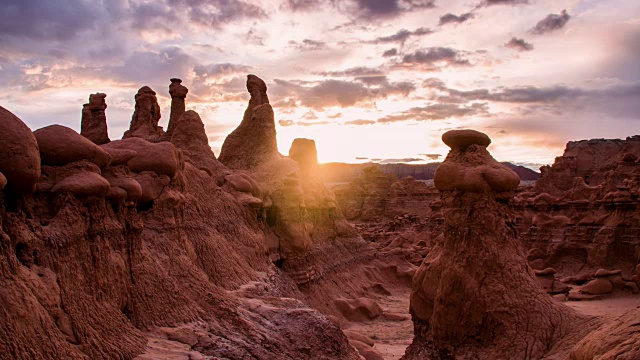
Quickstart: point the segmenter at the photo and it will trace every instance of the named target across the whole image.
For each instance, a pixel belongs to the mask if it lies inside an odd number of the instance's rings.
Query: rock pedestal
[[[105,111],[107,107],[105,100],[107,94],[101,93],[96,93],[89,96],[89,103],[83,105],[81,125],[81,135],[99,145],[107,143],[110,141],[107,130],[107,125]]]
[[[505,203],[519,184],[519,178],[513,171],[498,163],[487,151],[488,137],[481,133],[467,132],[447,133],[442,137],[452,149],[435,174],[435,185],[442,195],[444,220],[444,236],[438,239],[414,277],[410,302],[410,310],[413,318],[415,338],[405,355],[405,359],[513,359],[517,358],[540,359],[566,350],[583,336],[592,321],[559,303],[543,292],[517,241],[513,214]],[[565,338],[570,333],[576,337]]]
[[[169,92],[172,100],[171,105],[171,110],[170,117],[167,130],[167,136],[170,138],[175,130],[180,119],[185,112],[185,99],[188,92],[187,88],[181,84],[182,80],[177,78],[170,79],[171,83],[169,87]]]

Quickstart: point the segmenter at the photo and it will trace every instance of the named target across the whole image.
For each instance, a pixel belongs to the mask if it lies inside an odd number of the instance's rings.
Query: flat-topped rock
[[[83,160],[87,160],[97,165],[101,168],[107,167],[111,161],[111,157],[107,152],[97,145],[68,127],[57,125],[52,125],[36,130],[33,134],[37,140],[41,159],[43,165],[62,166],[72,162]]]
[[[35,186],[41,174],[41,160],[37,141],[34,135],[24,122],[12,113],[0,106],[0,170],[6,178],[7,185],[14,191],[21,193],[29,193],[35,191]]]
[[[452,149],[461,150],[465,150],[471,145],[478,145],[486,147],[491,144],[491,139],[485,134],[481,132],[474,130],[466,129],[464,130],[452,130],[448,131],[442,135],[442,141],[448,146]]]

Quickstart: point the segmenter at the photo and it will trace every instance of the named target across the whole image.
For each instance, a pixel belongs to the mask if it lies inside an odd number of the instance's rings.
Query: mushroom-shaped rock
[[[172,100],[171,105],[171,110],[170,117],[167,130],[167,135],[171,137],[180,119],[185,112],[185,99],[189,90],[181,84],[182,80],[178,78],[170,78],[171,83],[169,87],[169,92]]]
[[[28,193],[33,192],[41,174],[41,162],[38,144],[34,135],[24,122],[16,116],[4,108],[0,106],[0,170],[6,178],[7,186],[19,193]]]
[[[109,190],[110,186],[108,181],[100,175],[93,172],[84,171],[82,172],[76,173],[58,182],[52,187],[51,192],[56,193],[65,193],[69,192],[79,196],[94,196],[101,197],[106,195]]]
[[[504,168],[494,160],[483,145],[472,143],[462,151],[454,141],[452,150],[436,172],[436,186],[442,194],[444,222],[443,236],[437,238],[413,278],[410,305],[415,335],[412,343],[406,350],[405,359],[508,359],[523,358],[532,359],[553,358],[577,341],[587,333],[596,320],[580,314],[549,297],[541,288],[538,280],[527,264],[526,257],[517,238],[514,215],[510,207],[495,196],[497,192],[506,195],[518,185],[518,175]],[[546,286],[554,292],[553,282],[550,278]]]
[[[39,146],[41,160],[43,165],[62,166],[72,162],[83,160],[87,160],[97,165],[101,168],[107,167],[111,161],[111,156],[104,150],[100,147],[70,128],[59,125],[52,125],[33,131]]]
[[[205,168],[209,169],[209,172],[218,172],[223,166],[216,158],[209,145],[209,141],[205,131],[204,124],[197,112],[190,110],[183,113],[172,132],[171,141],[175,146],[181,150],[185,156],[185,161],[191,162],[195,166],[200,169]]]
[[[483,135],[488,139],[482,143],[491,142],[486,135],[472,130],[452,130],[442,136],[448,139],[452,148],[444,162],[437,168],[434,177],[434,184],[439,191],[459,191],[476,193],[485,192],[503,193],[515,190],[520,182],[519,176],[511,169],[495,160],[488,152],[485,145],[478,144]],[[463,132],[462,136],[447,136],[454,131],[454,135]],[[469,131],[471,135],[467,135]]]
[[[452,149],[465,151],[469,146],[473,145],[477,145],[486,147],[491,144],[491,139],[485,134],[479,131],[466,129],[467,130],[452,130],[447,132],[442,135],[442,139],[444,143]]]
[[[121,150],[130,150],[136,152],[136,155],[130,158],[126,163],[132,172],[152,171],[172,177],[176,174],[180,165],[178,152],[173,144],[169,142],[152,143],[143,139],[137,138],[129,138],[110,142],[110,143],[101,146],[108,151],[112,151],[112,149]]]
[[[251,96],[241,124],[225,139],[219,157],[219,161],[228,167],[234,169],[248,169],[260,166],[279,156],[277,146],[274,114],[266,93],[267,89],[266,83],[254,75],[249,75],[247,79],[247,89]]]
[[[107,94],[101,93],[94,94],[91,94],[89,98],[89,103],[84,105],[82,114],[81,127],[81,135],[97,144],[101,144],[108,143],[110,140],[108,136],[105,111],[107,107],[105,100]]]

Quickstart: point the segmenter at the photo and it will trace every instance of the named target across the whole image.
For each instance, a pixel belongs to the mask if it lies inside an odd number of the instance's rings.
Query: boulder
[[[95,164],[101,168],[105,168],[111,163],[111,155],[100,147],[70,128],[59,125],[52,125],[36,130],[33,134],[37,140],[41,159],[43,165],[62,166],[76,161],[87,160]]]
[[[442,139],[445,144],[454,150],[459,150],[463,151],[467,149],[470,145],[477,145],[485,147],[489,146],[491,143],[491,139],[487,135],[483,133],[478,131],[465,129],[466,130],[454,130],[448,131],[442,135]]]
[[[369,321],[375,319],[383,314],[382,308],[374,300],[367,298],[359,298],[355,299],[338,299],[334,300],[334,305],[347,320],[356,322]]]
[[[613,292],[614,287],[610,281],[605,278],[597,278],[584,285],[580,290],[581,293],[592,295],[600,295],[607,294]]]
[[[7,185],[14,191],[20,193],[29,193],[34,191],[41,174],[41,160],[37,141],[34,135],[24,122],[16,116],[4,108],[0,106],[0,170],[6,179]]]

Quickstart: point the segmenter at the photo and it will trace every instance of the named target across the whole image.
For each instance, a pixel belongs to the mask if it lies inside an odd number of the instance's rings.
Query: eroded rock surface
[[[161,117],[160,110],[155,92],[149,86],[144,86],[140,88],[135,96],[135,110],[132,117],[129,130],[125,132],[123,138],[135,137],[154,142],[158,142],[163,138],[165,134],[162,128],[158,124]]]
[[[22,120],[4,108],[0,106],[0,171],[9,187],[14,191],[22,194],[32,192],[41,174],[40,155],[37,140],[31,131]]]

